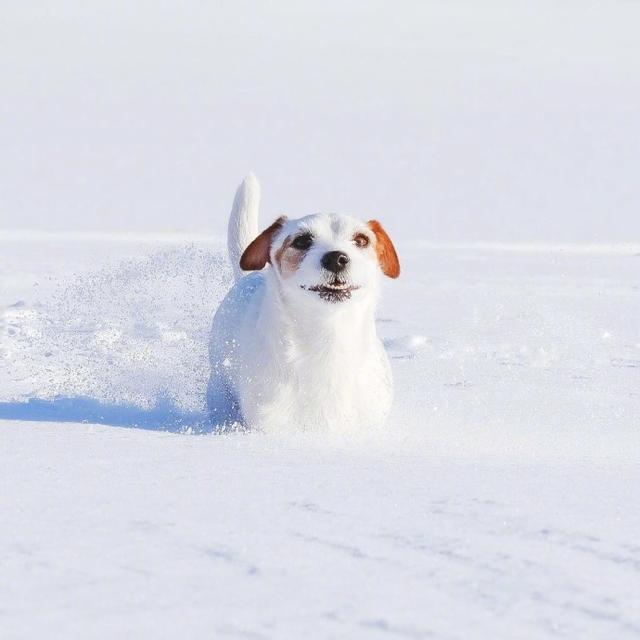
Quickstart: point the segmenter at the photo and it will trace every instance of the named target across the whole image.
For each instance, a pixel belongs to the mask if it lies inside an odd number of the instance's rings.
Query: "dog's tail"
[[[228,252],[236,281],[244,274],[240,268],[240,259],[245,249],[258,235],[258,216],[260,197],[260,184],[253,173],[249,173],[238,188],[236,192],[228,225],[228,233],[227,238]]]

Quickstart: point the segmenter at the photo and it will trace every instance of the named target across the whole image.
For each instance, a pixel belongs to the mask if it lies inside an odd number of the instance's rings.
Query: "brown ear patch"
[[[243,253],[240,260],[240,266],[242,270],[248,271],[259,270],[263,269],[270,260],[270,250],[274,235],[282,228],[287,216],[281,216],[250,243]]]
[[[376,243],[375,247],[380,267],[384,274],[391,278],[397,278],[400,274],[400,263],[394,246],[390,238],[380,223],[376,220],[371,220],[366,223],[374,234],[376,238]]]

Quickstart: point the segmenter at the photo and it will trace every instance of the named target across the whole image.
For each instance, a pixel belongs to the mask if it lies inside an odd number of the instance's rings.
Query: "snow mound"
[[[207,366],[207,339],[213,312],[231,284],[231,273],[226,258],[221,254],[191,245],[160,250],[144,258],[128,260],[92,273],[76,276],[69,284],[56,287],[49,296],[31,306],[22,301],[9,305],[0,316],[0,378],[12,380],[10,400],[76,398],[90,398],[98,408],[114,404],[148,409],[173,407],[176,412],[203,411]]]

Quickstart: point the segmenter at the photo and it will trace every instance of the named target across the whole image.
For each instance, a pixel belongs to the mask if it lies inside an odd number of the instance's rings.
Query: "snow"
[[[212,313],[231,279],[220,237],[7,231],[0,234],[0,554],[0,629],[6,638],[216,637],[631,638],[640,636],[639,576],[640,484],[640,353],[638,275],[640,247],[634,244],[566,245],[439,244],[418,239],[398,242],[404,275],[386,283],[377,326],[392,358],[397,398],[387,433],[345,437],[212,434],[203,419],[207,335]]]
[[[0,176],[0,638],[258,638],[619,639],[640,637],[640,286],[639,3],[617,0],[606,2],[389,2],[348,0],[213,3],[140,0],[134,3],[28,2],[4,3],[0,25]],[[212,433],[204,415],[207,337],[213,314],[231,279],[223,241],[234,187],[252,169],[264,187],[260,224],[317,211],[338,211],[382,220],[400,250],[402,277],[385,285],[377,326],[392,361],[397,396],[387,432],[357,437]]]

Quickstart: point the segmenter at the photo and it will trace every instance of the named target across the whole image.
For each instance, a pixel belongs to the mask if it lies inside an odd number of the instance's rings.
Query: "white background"
[[[0,229],[182,230],[212,233],[222,232],[235,186],[250,168],[263,180],[263,224],[282,211],[294,215],[320,210],[346,211],[384,219],[396,237],[416,235],[436,241],[614,242],[640,239],[638,168],[640,164],[640,46],[637,38],[640,4],[633,2],[255,2],[72,2],[4,2],[0,12]]]

